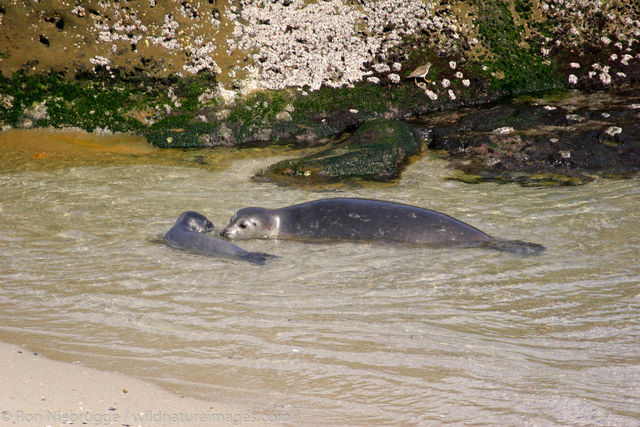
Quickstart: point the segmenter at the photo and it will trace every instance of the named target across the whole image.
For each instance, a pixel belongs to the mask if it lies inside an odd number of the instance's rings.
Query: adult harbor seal
[[[354,198],[332,198],[317,200],[276,209],[250,207],[239,210],[231,219],[220,235],[229,239],[270,238],[313,240],[343,240],[396,242],[438,247],[467,246],[484,246],[500,250],[524,254],[531,254],[543,251],[544,246],[528,242],[505,240],[492,237],[472,226],[442,213],[409,205],[384,201]]]
[[[174,225],[165,235],[163,239],[170,246],[182,249],[186,249],[197,253],[209,256],[225,257],[241,259],[259,265],[263,265],[268,257],[275,257],[275,256],[263,253],[255,252],[249,252],[229,242],[210,235],[202,234],[213,230],[214,226],[205,216],[193,211],[188,211],[181,214]]]

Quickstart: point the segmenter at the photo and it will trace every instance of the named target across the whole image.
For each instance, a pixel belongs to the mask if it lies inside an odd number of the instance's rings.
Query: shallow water
[[[248,180],[255,171],[279,159],[269,151],[161,152],[148,154],[138,140],[121,143],[143,151],[104,155],[104,147],[70,161],[75,149],[59,156],[34,156],[41,151],[25,151],[23,162],[11,162],[7,151],[17,149],[4,138],[0,180],[0,340],[23,345],[52,357],[149,379],[177,392],[215,401],[231,399],[249,404],[255,411],[291,414],[292,423],[367,424],[371,423],[608,424],[637,424],[640,417],[640,228],[640,180],[597,180],[584,186],[539,189],[497,184],[468,185],[443,179],[451,173],[441,160],[424,158],[411,165],[398,185],[325,191],[293,189]],[[336,196],[368,197],[398,201],[446,212],[495,236],[533,241],[549,247],[543,255],[526,258],[484,249],[426,249],[374,244],[311,244],[281,241],[240,241],[243,248],[282,256],[262,267],[238,261],[213,259],[174,250],[156,242],[183,210],[205,213],[220,231],[237,209],[250,205],[276,207],[318,198]],[[40,140],[55,137],[34,133]]]

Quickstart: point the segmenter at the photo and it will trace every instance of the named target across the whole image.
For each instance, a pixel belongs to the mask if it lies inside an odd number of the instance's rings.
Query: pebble
[[[605,133],[612,137],[618,134],[622,133],[622,128],[621,128],[617,126],[612,126],[605,130]]]

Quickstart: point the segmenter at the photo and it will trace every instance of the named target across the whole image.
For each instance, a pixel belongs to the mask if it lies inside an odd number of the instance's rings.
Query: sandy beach
[[[11,344],[0,343],[0,425],[66,426],[71,425],[106,426],[112,425],[117,426],[244,425],[276,425],[282,422],[291,422],[278,415],[252,413],[246,408],[219,405],[211,402],[176,395],[147,382],[115,373],[105,372],[75,364],[58,362]]]

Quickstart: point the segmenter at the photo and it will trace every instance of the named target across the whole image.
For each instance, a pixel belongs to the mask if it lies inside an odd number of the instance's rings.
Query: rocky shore
[[[176,148],[289,144],[299,147],[318,147],[322,158],[339,158],[322,150],[344,149],[351,144],[342,140],[336,147],[336,135],[372,121],[388,120],[421,122],[413,136],[377,152],[396,165],[392,172],[346,173],[349,179],[394,180],[409,156],[420,154],[426,148],[447,150],[466,180],[491,179],[537,183],[537,178],[521,178],[539,173],[561,177],[542,181],[574,184],[588,181],[590,173],[628,173],[638,170],[636,118],[638,111],[621,105],[635,105],[633,89],[640,85],[640,8],[636,2],[587,0],[487,0],[406,2],[399,0],[341,1],[228,1],[143,2],[43,0],[39,2],[1,1],[0,8],[0,128],[73,127],[99,133],[132,132],[145,136],[155,146]],[[600,111],[570,111],[563,106],[518,104],[465,116],[461,108],[492,105],[497,101],[529,94],[569,90],[600,91],[629,99]],[[453,111],[459,122],[425,130],[431,119],[422,117],[442,110]],[[280,174],[317,178],[309,166],[283,167]],[[551,137],[530,135],[535,128],[564,127]],[[431,66],[425,77],[407,78],[414,69],[430,62]],[[405,143],[417,148],[398,154],[397,148]]]
[[[595,176],[624,177],[637,175],[640,165],[640,89],[628,89],[611,92],[600,92],[588,94],[573,92],[537,99],[523,99],[479,109],[439,113],[414,121],[415,125],[430,132],[430,150],[443,150],[459,172],[452,177],[472,184],[483,181],[516,182],[524,186],[575,185],[590,182]]]

